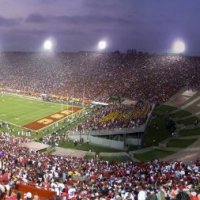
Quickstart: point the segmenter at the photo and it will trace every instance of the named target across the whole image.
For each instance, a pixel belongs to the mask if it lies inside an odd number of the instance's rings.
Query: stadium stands
[[[0,87],[4,89],[10,88],[23,91],[29,94],[33,93],[58,95],[64,97],[72,97],[81,98],[86,97],[91,100],[105,102],[112,96],[118,96],[121,98],[127,98],[135,100],[147,100],[151,102],[164,102],[183,87],[194,88],[198,89],[200,84],[198,76],[199,72],[200,59],[196,57],[172,56],[153,56],[141,54],[90,53],[62,53],[54,54],[22,53],[1,53],[0,58]]]
[[[41,152],[33,151],[21,146],[25,139],[13,137],[5,134],[1,134],[0,139],[1,152],[0,179],[0,190],[2,195],[6,195],[5,199],[11,199],[13,194],[12,191],[19,191],[21,195],[25,193],[32,198],[36,193],[38,196],[53,195],[51,191],[55,192],[58,199],[140,199],[143,195],[147,198],[176,199],[177,195],[184,193],[186,195],[198,198],[200,194],[199,190],[200,162],[196,161],[186,164],[178,161],[174,162],[165,162],[155,161],[146,163],[128,162],[111,163],[107,161],[102,161],[94,159],[89,160],[81,158],[52,156]]]
[[[139,126],[143,124],[145,121],[150,110],[150,106],[149,104],[141,103],[142,102],[138,103],[134,106],[117,105],[113,105],[107,106],[99,110],[100,111],[91,116],[91,118],[87,119],[83,124],[79,125],[78,130],[80,131],[84,129],[85,130],[89,129],[90,130],[112,129],[117,128],[134,128]]]
[[[107,102],[111,96],[117,96],[121,99],[126,98],[139,101],[134,108],[123,105],[113,105],[107,106],[79,126],[80,129],[102,129],[139,126],[146,119],[151,103],[159,103],[164,102],[183,87],[194,89],[199,89],[200,59],[195,57],[173,56],[153,56],[141,54],[89,53],[61,53],[52,55],[32,53],[0,53],[0,86],[2,91],[12,89],[30,95],[38,94],[57,95],[66,98],[85,98],[96,101]],[[32,196],[41,194],[37,190],[43,190],[41,197],[45,194],[56,194],[56,199],[100,199],[111,200],[156,199],[175,199],[182,195],[187,199],[200,199],[199,183],[200,179],[200,164],[199,160],[186,164],[178,161],[174,162],[162,162],[158,160],[146,163],[124,162],[115,163],[96,159],[87,159],[71,157],[54,156],[22,147],[22,143],[27,142],[27,138],[17,138],[1,132],[0,139],[0,195],[6,199],[18,198],[16,193],[12,195],[11,191],[17,191],[22,194],[26,192],[26,199],[38,199]],[[67,140],[67,135],[57,136],[58,140]],[[42,139],[47,142],[52,139],[47,137]]]

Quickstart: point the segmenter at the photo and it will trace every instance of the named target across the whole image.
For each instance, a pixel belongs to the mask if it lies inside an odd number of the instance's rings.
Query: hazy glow
[[[183,53],[185,51],[186,47],[184,41],[180,40],[176,40],[173,45],[173,52],[176,53]]]
[[[107,45],[107,42],[102,40],[103,41],[99,41],[98,45],[98,49],[101,50],[102,50],[106,49]]]
[[[48,51],[52,51],[53,47],[53,42],[49,39],[45,41],[43,45],[44,50]]]

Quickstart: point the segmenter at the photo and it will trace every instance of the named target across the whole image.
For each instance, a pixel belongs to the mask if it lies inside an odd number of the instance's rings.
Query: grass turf
[[[131,161],[131,159],[127,156],[111,156],[113,157],[108,156],[104,156],[102,157],[101,155],[100,159],[105,161],[114,162],[120,162]]]
[[[182,120],[177,121],[177,123],[183,124],[186,125],[194,124],[197,120],[200,120],[196,117],[192,117]]]
[[[194,128],[196,129],[183,130],[179,132],[180,137],[181,136],[185,136],[185,137],[189,136],[187,137],[192,136],[200,136],[200,128]]]
[[[170,115],[172,118],[177,118],[177,119],[186,117],[191,115],[191,113],[187,111],[183,110],[180,110]]]
[[[60,111],[68,107],[68,105],[66,104],[47,102],[31,98],[26,97],[7,94],[4,94],[0,96],[0,120],[19,126],[23,126],[24,125],[45,117],[52,114]]]
[[[170,106],[166,105],[161,105],[157,107],[154,111],[160,113],[169,113],[176,110],[178,109],[175,107]]]
[[[60,143],[59,147],[68,148],[80,150],[89,151],[91,150],[93,152],[122,152],[122,150],[115,149],[101,146],[84,143],[82,144],[78,144],[76,147],[72,141],[66,142],[68,141],[61,143]]]
[[[166,151],[158,149],[154,149],[143,153],[138,153],[133,156],[140,161],[144,162],[151,161],[156,159],[160,159],[168,156],[174,153],[173,151]]]
[[[146,147],[158,145],[161,141],[169,137],[171,137],[171,131],[166,128],[168,123],[168,118],[162,115],[157,115],[151,120],[146,130],[143,140],[143,146]]]
[[[196,139],[174,139],[170,140],[167,144],[167,147],[182,148],[188,147],[190,145],[196,141]]]

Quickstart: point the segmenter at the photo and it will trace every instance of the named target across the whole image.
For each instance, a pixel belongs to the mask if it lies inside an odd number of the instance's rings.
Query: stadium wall
[[[99,145],[103,146],[117,149],[122,149],[123,151],[124,147],[124,142],[120,141],[111,140],[103,138],[96,137],[92,136],[90,136],[90,142],[93,144]]]
[[[89,135],[80,135],[74,134],[76,135],[69,135],[70,139],[80,141],[80,138],[82,138],[84,142],[88,142],[93,144],[101,146],[108,147],[115,149],[119,149],[124,150],[125,148],[124,142],[122,141],[111,140],[103,138],[93,136]],[[139,139],[133,139],[131,140],[130,140],[128,144],[133,144],[138,145],[140,143]]]
[[[109,135],[130,134],[134,133],[143,132],[145,131],[146,124],[140,126],[139,127],[131,128],[119,128],[108,130],[93,130],[89,131],[85,130],[84,133],[80,133],[79,131],[74,131],[69,134],[75,135],[73,134],[81,135],[79,134],[84,135],[101,136],[105,135]]]
[[[132,138],[128,137],[127,139],[126,137],[126,144],[138,146],[142,145],[141,144],[141,138]]]

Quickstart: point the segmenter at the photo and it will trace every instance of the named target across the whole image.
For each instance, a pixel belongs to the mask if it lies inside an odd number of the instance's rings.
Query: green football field
[[[68,105],[59,103],[47,102],[41,100],[25,97],[7,94],[1,94],[0,97],[0,120],[19,126],[23,126],[24,125],[45,117],[52,114],[60,111],[66,108],[68,108]]]

